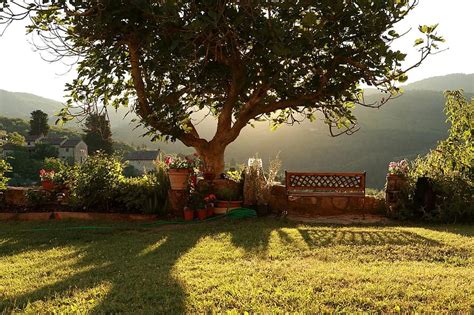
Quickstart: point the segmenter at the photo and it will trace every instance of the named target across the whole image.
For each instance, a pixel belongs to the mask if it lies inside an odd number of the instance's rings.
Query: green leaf
[[[415,42],[414,46],[416,46],[420,45],[424,43],[424,40],[421,38],[419,38],[415,40]]]

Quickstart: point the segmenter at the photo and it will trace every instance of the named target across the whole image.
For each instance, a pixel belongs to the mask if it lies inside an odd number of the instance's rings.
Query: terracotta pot
[[[184,212],[184,220],[187,221],[192,221],[194,217],[194,211],[190,209],[185,209]]]
[[[213,207],[208,207],[207,210],[207,217],[210,217],[214,215],[214,207],[212,206]]]
[[[169,177],[170,181],[170,185],[172,190],[186,190],[188,186],[189,176],[190,178],[191,170],[189,169],[170,169],[168,172]]]
[[[50,191],[54,190],[55,186],[54,182],[53,182],[49,180],[45,180],[41,182],[42,188],[46,190]]]
[[[203,208],[205,209],[198,209],[197,211],[197,215],[200,221],[201,220],[205,220],[207,217],[207,209]]]

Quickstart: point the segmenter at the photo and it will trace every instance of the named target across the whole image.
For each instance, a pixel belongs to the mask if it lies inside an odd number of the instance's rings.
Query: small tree
[[[42,135],[46,136],[48,133],[50,128],[48,124],[48,115],[44,112],[40,110],[36,110],[31,113],[30,126],[30,130],[29,134],[32,135]]]
[[[107,154],[113,154],[113,145],[112,134],[111,130],[110,123],[105,114],[99,114],[95,113],[89,115],[86,119],[84,132],[86,133],[83,138],[85,142],[88,146],[89,155],[94,155],[97,151],[101,151]]]
[[[42,1],[26,0],[14,8],[0,12],[0,17],[6,24],[25,17],[31,17],[30,32],[43,38],[45,46],[57,57],[80,56],[77,79],[67,86],[70,96],[67,107],[61,112],[62,120],[72,119],[79,109],[81,114],[109,106],[132,106],[153,139],[178,140],[198,151],[210,172],[221,173],[224,168],[224,154],[226,147],[236,139],[244,127],[256,121],[269,120],[276,126],[284,123],[293,124],[305,119],[314,120],[318,112],[333,134],[352,133],[358,128],[352,111],[355,104],[377,108],[398,92],[398,83],[407,80],[406,72],[426,59],[443,39],[435,33],[436,25],[418,27],[423,36],[415,41],[420,53],[420,60],[408,68],[401,68],[407,54],[391,48],[392,42],[403,36],[393,29],[418,4],[418,0],[286,1],[254,0],[203,1],[189,0],[142,1],[136,0],[112,1],[70,1],[60,0]],[[210,140],[201,137],[195,124],[197,112],[216,119],[216,133]],[[361,95],[360,83],[375,87],[387,94],[379,103],[366,104]],[[10,5],[8,0],[0,0],[5,6]]]

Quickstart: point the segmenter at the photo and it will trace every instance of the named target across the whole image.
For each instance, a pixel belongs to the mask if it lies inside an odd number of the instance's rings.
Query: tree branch
[[[142,71],[140,65],[140,56],[138,43],[132,38],[130,38],[127,43],[129,51],[131,70],[131,74],[138,100],[138,104],[137,113],[146,123],[155,128],[162,133],[169,134],[169,127],[163,122],[156,119],[153,109],[149,106],[148,98],[147,99],[145,86],[142,75]],[[189,119],[186,123],[186,127],[190,129],[189,133],[184,132],[181,134],[176,135],[176,138],[183,142],[187,146],[199,146],[208,142],[205,140],[200,138],[198,133],[195,127]],[[176,95],[171,96],[176,98]]]

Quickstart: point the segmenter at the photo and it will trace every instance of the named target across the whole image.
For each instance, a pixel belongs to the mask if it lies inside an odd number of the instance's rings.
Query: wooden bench
[[[310,197],[323,196],[346,197],[365,197],[366,179],[366,173],[314,173],[292,172],[285,171],[286,183],[286,190],[288,198],[295,197]]]

